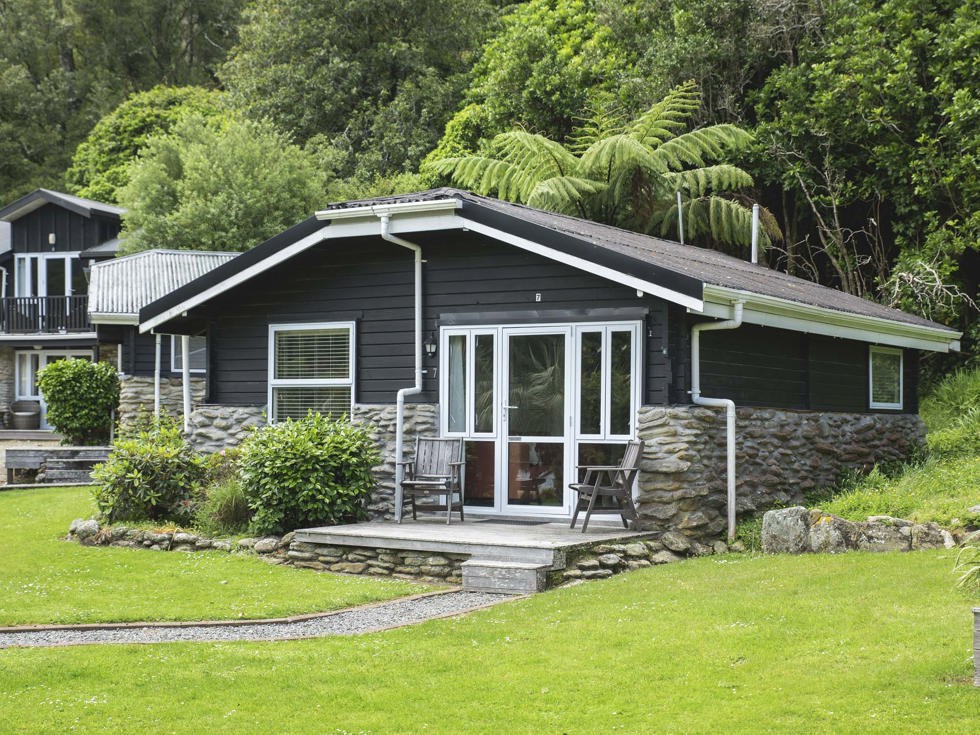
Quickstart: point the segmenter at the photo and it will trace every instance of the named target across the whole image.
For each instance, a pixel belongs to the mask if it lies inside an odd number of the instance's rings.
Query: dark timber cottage
[[[567,488],[578,464],[611,463],[629,438],[640,436],[647,444],[636,493],[643,529],[674,527],[692,536],[716,536],[726,528],[728,509],[748,510],[799,498],[807,487],[832,482],[843,469],[901,456],[922,439],[916,399],[918,352],[957,350],[959,334],[941,325],[719,253],[449,189],[334,205],[145,307],[139,312],[140,331],[206,336],[208,347],[207,400],[191,412],[192,434],[214,444],[222,426],[304,415],[309,408],[374,421],[388,461],[372,509],[379,515],[400,513],[392,462],[416,433],[463,437],[466,444],[465,485],[467,512],[536,518],[568,518],[573,500]]]

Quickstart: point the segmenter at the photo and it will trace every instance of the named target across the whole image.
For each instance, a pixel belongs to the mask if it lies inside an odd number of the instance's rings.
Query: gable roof
[[[141,308],[236,257],[239,253],[163,250],[158,249],[138,253],[95,264],[91,267],[88,309],[92,322],[98,324],[138,324],[138,316]]]
[[[411,194],[332,204],[304,222],[146,308],[141,314],[141,329],[146,330],[327,239],[380,235],[380,217],[389,217],[392,234],[405,234],[443,229],[468,229],[687,307],[690,312],[716,317],[729,317],[733,301],[743,301],[745,322],[907,347],[945,351],[958,349],[959,333],[940,324],[718,252],[448,188],[442,188]]]
[[[0,209],[0,220],[12,222],[37,209],[47,204],[54,204],[88,218],[96,214],[118,219],[126,210],[116,206],[100,202],[46,189],[37,189]]]

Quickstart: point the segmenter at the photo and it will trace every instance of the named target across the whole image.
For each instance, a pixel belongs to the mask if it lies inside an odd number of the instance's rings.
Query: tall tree
[[[422,156],[433,147],[456,103],[477,48],[493,24],[495,14],[491,0],[254,0],[247,10],[238,43],[220,73],[234,104],[254,119],[270,118],[302,144],[308,143],[343,176],[357,175],[363,178],[414,170]]]
[[[246,250],[307,217],[324,198],[311,158],[267,121],[258,122],[233,118],[206,118],[193,114],[179,121],[169,134],[151,138],[129,173],[129,183],[118,191],[119,203],[128,209],[123,221],[123,251],[130,252],[153,248],[228,250]]]
[[[77,148],[66,176],[69,189],[80,196],[115,204],[117,190],[127,183],[131,165],[151,137],[166,134],[179,121],[190,114],[217,115],[221,106],[220,93],[199,87],[182,87],[158,86],[148,91],[135,93],[98,122],[86,138]]]
[[[574,144],[567,146],[538,134],[521,131],[506,132],[493,138],[489,155],[449,158],[431,163],[438,173],[452,176],[457,183],[483,194],[495,193],[504,199],[640,231],[666,233],[677,230],[676,193],[681,194],[685,234],[689,239],[698,237],[719,243],[747,246],[751,240],[751,214],[744,201],[731,195],[752,186],[751,176],[729,163],[707,164],[746,150],[753,140],[747,132],[727,123],[685,132],[690,118],[699,107],[699,92],[692,82],[675,89],[645,113],[626,123],[600,114],[573,135]],[[772,218],[767,215],[763,243],[779,233]]]

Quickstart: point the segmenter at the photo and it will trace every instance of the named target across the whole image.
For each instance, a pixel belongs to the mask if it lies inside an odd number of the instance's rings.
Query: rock
[[[231,550],[231,544],[227,541],[219,540],[215,540],[211,542],[211,547],[216,550],[229,551]]]
[[[129,527],[121,526],[114,526],[111,530],[111,537],[113,541],[120,540],[126,538],[130,531]]]
[[[697,542],[693,542],[689,553],[694,556],[707,556],[714,553],[713,547],[708,545]]]
[[[908,551],[910,547],[910,537],[905,533],[906,527],[893,525],[889,523],[869,522],[864,525],[862,537],[859,541],[858,548],[862,550],[886,552],[895,551]]]
[[[723,554],[729,552],[729,547],[724,541],[718,540],[712,544],[713,552],[716,554]]]
[[[286,553],[287,558],[294,561],[311,561],[317,559],[317,555],[311,552],[306,552],[291,550]]]
[[[600,569],[600,562],[595,559],[583,559],[577,563],[577,567],[584,572],[584,571],[588,571]]]
[[[283,548],[288,548],[293,541],[295,537],[295,531],[291,531],[283,536],[280,541],[277,547],[277,550]]]
[[[816,553],[839,553],[858,548],[863,535],[857,524],[830,514],[824,514],[815,511],[811,516],[811,524],[809,529],[808,538],[810,550]]]
[[[628,569],[632,571],[638,569],[643,568],[647,568],[651,566],[651,562],[646,559],[637,559],[635,560],[628,560],[627,565]]]
[[[334,572],[338,572],[354,574],[362,574],[368,568],[368,564],[363,563],[341,562],[331,566],[330,570]],[[291,554],[296,552],[290,552]]]
[[[615,568],[621,565],[623,562],[622,558],[618,555],[613,553],[607,553],[599,556],[597,560],[600,566],[604,568]]]
[[[188,544],[192,545],[196,544],[198,537],[189,533],[181,532],[176,532],[173,536],[173,540],[174,544]]]
[[[980,515],[980,504],[969,507],[967,510],[967,513],[973,515]]]
[[[582,571],[580,576],[584,579],[599,579],[613,576],[613,571],[609,569],[597,569],[599,570]]]
[[[809,534],[810,516],[809,511],[800,505],[793,507],[767,511],[764,515],[761,535],[763,550],[769,553],[802,553],[809,550]]]
[[[746,548],[745,544],[741,541],[735,541],[729,545],[728,550],[734,553],[746,553]]]
[[[69,527],[69,535],[75,535],[77,531],[78,526],[86,520],[79,518],[78,519],[74,519],[71,523]]]
[[[689,539],[681,533],[674,531],[667,531],[659,539],[665,548],[671,551],[681,553],[687,553],[691,547],[691,543]]]
[[[624,546],[624,552],[628,557],[635,558],[644,558],[649,554],[647,547],[641,543],[631,543]]]
[[[259,540],[260,539],[248,537],[246,538],[239,539],[236,543],[237,548],[242,549],[252,549]]]
[[[649,560],[651,563],[656,565],[669,563],[682,560],[684,557],[676,554],[668,550],[661,550],[663,551],[656,552],[651,555]]]
[[[259,554],[268,554],[277,550],[280,545],[280,538],[273,536],[268,536],[256,541],[253,547],[254,551]]]
[[[946,540],[943,535],[943,530],[936,523],[929,523],[927,524],[917,524],[912,526],[911,531],[911,550],[946,548]]]
[[[84,540],[96,536],[100,530],[100,524],[94,520],[90,519],[88,520],[82,520],[76,524],[73,522],[72,526],[74,526],[74,533],[78,538]]]
[[[912,521],[907,520],[884,515],[868,516],[868,523],[877,524],[888,526],[901,527],[906,527],[914,525]]]

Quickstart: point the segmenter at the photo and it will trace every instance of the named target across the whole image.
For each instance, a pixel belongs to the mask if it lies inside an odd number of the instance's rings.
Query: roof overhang
[[[135,313],[93,313],[89,312],[89,319],[93,324],[114,325],[131,325],[135,326],[139,325],[139,314]]]
[[[730,318],[732,304],[737,301],[743,301],[743,322],[759,325],[893,346],[941,352],[959,351],[961,333],[957,331],[844,312],[720,286],[705,284],[703,315],[721,318]]]

